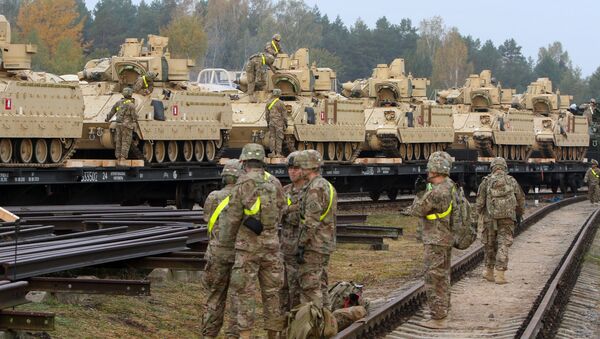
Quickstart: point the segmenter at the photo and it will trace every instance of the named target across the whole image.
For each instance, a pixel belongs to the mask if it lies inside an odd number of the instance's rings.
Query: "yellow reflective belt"
[[[209,220],[208,227],[208,233],[211,234],[213,228],[215,223],[217,220],[220,214],[223,210],[228,204],[230,200],[230,196],[227,196],[224,200],[220,202],[211,216]]]
[[[272,39],[271,43],[274,48],[277,54],[278,52],[279,54],[279,51],[274,41]]]
[[[427,215],[426,218],[428,220],[432,220],[439,219],[443,218],[447,216],[451,213],[452,209],[452,200],[447,210],[442,213],[435,213]]]
[[[261,203],[260,202],[260,196],[258,196],[257,199],[253,205],[250,210],[246,209],[244,209],[244,214],[247,215],[254,215],[258,213],[259,212]]]
[[[262,62],[263,65],[266,65],[266,62],[264,54],[261,54]]]
[[[598,173],[597,175],[596,172],[592,169],[591,171],[593,175],[597,178],[599,177]]]
[[[267,109],[268,107],[268,110],[271,110],[274,105],[279,99],[280,98],[276,98],[268,105]]]
[[[127,104],[133,102],[130,100],[126,100],[122,103]]]
[[[142,76],[143,81],[146,89],[147,87],[148,89],[148,84],[146,80],[146,76]]]
[[[329,203],[327,208],[325,212],[321,215],[319,220],[322,221],[323,221],[325,217],[326,217],[330,210],[331,209],[333,197],[334,191],[333,187],[331,183],[327,183],[329,184],[330,192]]]
[[[289,207],[292,203],[292,201],[290,197],[288,195],[287,200],[287,204]]]

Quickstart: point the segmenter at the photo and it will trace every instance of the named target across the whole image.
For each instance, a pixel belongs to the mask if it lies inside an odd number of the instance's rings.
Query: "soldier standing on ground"
[[[269,158],[278,157],[282,157],[282,147],[287,120],[287,110],[285,104],[280,99],[281,93],[281,89],[273,89],[272,94],[273,94],[271,99],[267,104],[265,110],[265,116],[269,130],[269,144],[270,152],[268,156]]]
[[[266,81],[266,73],[265,66],[272,70],[274,72],[276,72],[276,69],[273,64],[275,60],[274,56],[268,53],[260,53],[251,56],[247,64],[245,69],[248,87],[247,93],[249,94],[250,102],[255,103],[257,101],[254,95],[255,89],[257,84],[263,85]]]
[[[486,266],[483,276],[486,280],[500,284],[507,283],[504,273],[507,269],[509,248],[512,244],[515,222],[520,222],[524,211],[525,196],[518,182],[507,173],[507,164],[503,157],[495,157],[490,164],[490,174],[484,178],[478,189],[476,204],[476,212],[480,216],[481,240],[484,245],[485,261]]]
[[[157,76],[157,73],[153,72],[148,72],[147,74],[142,76],[138,77],[133,87],[134,92],[140,94],[144,95],[148,95],[152,93],[153,89],[153,85],[154,81]]]
[[[132,141],[133,131],[137,122],[137,114],[135,108],[135,100],[132,96],[133,92],[131,88],[125,87],[122,92],[124,98],[120,99],[112,108],[105,121],[109,122],[112,117],[116,114],[115,152],[115,156],[119,163],[127,159]]]
[[[274,34],[271,41],[266,44],[265,48],[265,52],[270,54],[275,57],[280,53],[284,53],[282,50],[281,45],[280,47],[281,35],[277,33],[275,34]]]
[[[288,173],[291,183],[283,187],[284,192],[287,200],[287,209],[283,217],[281,233],[281,251],[283,255],[284,269],[284,285],[281,291],[280,298],[283,313],[289,312],[292,308],[300,303],[300,287],[298,277],[298,265],[295,256],[298,241],[300,218],[300,199],[305,181],[302,177],[302,172],[301,168],[295,165],[294,161],[296,156],[300,154],[299,150],[288,155],[287,162]]]
[[[277,337],[278,333],[283,330],[283,320],[280,309],[279,292],[283,285],[283,267],[280,251],[278,228],[282,213],[286,206],[285,197],[280,183],[276,178],[264,171],[264,148],[257,144],[248,144],[243,147],[240,157],[244,172],[240,177],[231,192],[228,212],[224,221],[228,228],[219,230],[219,241],[221,245],[231,248],[235,242],[235,258],[231,278],[231,286],[239,303],[236,320],[240,333],[240,338],[250,338],[254,327],[256,282],[258,278],[262,297],[264,324],[269,339]]]
[[[221,175],[224,186],[221,190],[216,190],[210,193],[206,200],[203,212],[204,221],[207,222],[207,230],[209,237],[209,244],[205,254],[206,264],[204,271],[204,284],[207,291],[207,298],[204,308],[201,333],[204,338],[217,338],[223,323],[232,267],[234,262],[235,253],[233,248],[220,246],[218,235],[220,229],[230,227],[225,223],[231,192],[241,172],[241,165],[237,159],[227,161],[223,168]],[[234,294],[230,292],[229,305],[230,312],[229,325],[226,335],[229,338],[236,338],[239,334],[235,320],[238,302]]]
[[[306,150],[294,158],[294,164],[302,169],[302,177],[307,182],[301,198],[300,209],[300,231],[296,258],[299,265],[298,276],[302,290],[300,298],[301,303],[311,302],[318,307],[329,307],[329,297],[327,292],[328,282],[328,277],[327,273],[330,255],[335,249],[336,237],[337,194],[332,184],[320,175],[320,168],[322,164],[322,158],[319,152],[312,150]]]
[[[431,315],[431,319],[422,323],[423,326],[430,328],[445,328],[445,319],[448,314],[450,306],[450,275],[451,253],[453,242],[453,236],[450,224],[452,208],[452,192],[455,186],[453,181],[448,177],[451,166],[449,161],[442,155],[430,157],[427,167],[429,185],[426,193],[409,208],[411,214],[422,218],[423,226],[423,232],[425,275],[425,286]]]
[[[594,159],[591,160],[592,168],[588,169],[584,177],[584,183],[587,183],[588,187],[588,198],[592,204],[598,204],[600,201],[600,171],[598,168],[598,161]]]

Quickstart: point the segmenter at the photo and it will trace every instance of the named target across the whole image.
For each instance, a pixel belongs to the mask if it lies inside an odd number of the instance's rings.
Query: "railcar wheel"
[[[204,159],[205,153],[205,149],[203,141],[197,140],[194,142],[194,157],[195,161],[200,162],[202,162]]]
[[[194,154],[192,141],[187,140],[183,142],[183,149],[182,151],[183,157],[186,162],[190,162],[193,158]]]
[[[206,159],[208,161],[214,161],[216,156],[216,146],[214,141],[212,140],[207,140],[205,149]]]
[[[48,147],[47,143],[45,139],[37,139],[35,143],[34,153],[34,157],[36,162],[41,164],[45,163],[48,157]]]
[[[34,151],[33,150],[33,144],[31,140],[31,139],[26,138],[28,139],[25,139],[21,140],[19,147],[19,155],[22,162],[26,163],[30,163],[32,160]]]
[[[164,141],[160,140],[161,141],[156,141],[154,144],[154,156],[156,160],[157,163],[163,163],[165,159],[166,155],[166,147]]]
[[[377,202],[379,200],[381,193],[380,191],[373,191],[369,193],[369,195],[372,201]]]
[[[396,201],[398,193],[398,189],[396,188],[392,188],[386,191],[387,196],[390,201]]]
[[[353,154],[353,152],[352,143],[347,142],[343,144],[343,151],[344,153],[343,160],[348,161],[350,161]]]
[[[143,155],[145,160],[149,163],[153,161],[154,157],[154,149],[153,144],[148,141],[144,141],[142,148]]]
[[[57,163],[61,160],[63,152],[63,146],[59,139],[52,139],[50,143],[50,153],[49,151],[50,157],[50,161],[53,163]]]
[[[170,162],[174,162],[177,160],[178,156],[178,145],[176,141],[171,140],[171,141],[168,142],[167,149],[167,155]]]
[[[0,142],[0,161],[3,163],[8,163],[11,161],[13,153],[12,143],[10,139],[1,139]]]

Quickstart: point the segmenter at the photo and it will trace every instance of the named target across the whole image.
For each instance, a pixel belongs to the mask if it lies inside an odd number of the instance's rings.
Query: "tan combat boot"
[[[505,278],[505,271],[495,270],[494,279],[496,284],[506,284],[507,282],[507,280]]]
[[[483,274],[483,278],[488,281],[493,282],[495,281],[494,276],[494,272],[493,268],[485,268]]]
[[[252,331],[250,330],[243,330],[245,331],[240,331],[239,338],[242,339],[251,339],[252,337]]]

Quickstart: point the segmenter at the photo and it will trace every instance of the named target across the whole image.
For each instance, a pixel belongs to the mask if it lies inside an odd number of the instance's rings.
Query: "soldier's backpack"
[[[361,305],[363,304],[362,295],[363,285],[360,285],[353,282],[340,281],[329,287],[328,291],[331,308],[334,311],[338,309]]]
[[[515,218],[515,209],[517,205],[515,194],[515,192],[511,183],[511,177],[504,173],[493,173],[487,177],[486,204],[486,208],[489,215],[492,219]]]
[[[451,222],[454,243],[453,246],[458,249],[466,249],[474,242],[477,236],[477,230],[475,216],[472,205],[467,199],[462,188],[456,186],[453,190]]]
[[[313,339],[330,338],[337,334],[338,330],[336,320],[330,311],[326,307],[319,308],[311,302],[301,304],[292,309],[288,315],[286,335],[287,339]]]
[[[336,321],[338,327],[338,331],[341,331],[345,329],[355,322],[363,318],[367,315],[367,309],[363,306],[353,306],[351,307],[338,309],[333,312],[333,315]]]
[[[253,191],[248,193],[248,197],[258,197],[254,202],[252,206],[244,209],[245,218],[243,224],[255,233],[255,234],[260,235],[264,229],[275,229],[279,220],[279,212],[282,207],[277,205],[278,201],[278,191],[276,185],[270,181],[268,175],[258,177],[254,173],[252,179],[255,183]]]

